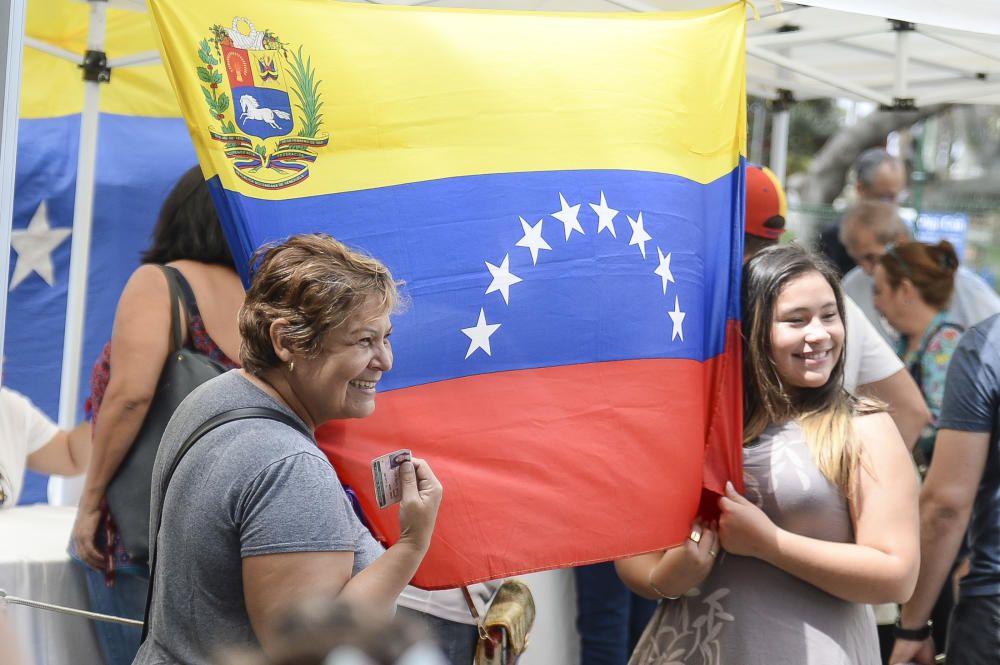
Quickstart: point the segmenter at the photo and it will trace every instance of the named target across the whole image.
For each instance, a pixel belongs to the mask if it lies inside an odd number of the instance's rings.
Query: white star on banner
[[[605,229],[609,230],[613,238],[617,238],[614,223],[614,219],[619,211],[608,207],[606,201],[604,192],[602,191],[599,205],[591,203],[589,205],[598,216],[598,234]]]
[[[640,212],[637,220],[633,220],[630,216],[627,216],[628,221],[632,228],[632,236],[628,246],[638,245],[644,260],[646,256],[645,243],[653,238],[645,231],[642,213]]]
[[[566,241],[569,239],[573,231],[586,235],[578,220],[578,216],[581,203],[570,207],[561,193],[559,194],[561,210],[551,215],[564,224],[564,228]]]
[[[13,230],[11,236],[11,247],[17,253],[18,257],[9,288],[11,292],[34,271],[51,287],[54,282],[54,267],[50,254],[72,233],[70,228],[50,228],[47,217],[47,203],[42,201],[26,229]]]
[[[544,220],[540,220],[533,226],[529,225],[523,217],[519,217],[525,235],[515,243],[516,246],[528,248],[531,253],[534,266],[537,262],[538,254],[540,249],[549,250],[553,249],[542,237],[542,228]]]
[[[509,305],[509,290],[510,286],[522,281],[521,278],[511,273],[509,269],[509,254],[506,254],[500,266],[496,266],[488,262],[485,263],[491,274],[493,279],[486,291],[486,295],[495,291],[500,291],[505,302]]]
[[[654,273],[660,276],[662,281],[663,293],[666,294],[668,282],[675,282],[670,267],[671,253],[668,253],[665,257],[659,247],[657,247],[658,258],[659,264]]]
[[[682,342],[684,341],[683,330],[683,323],[686,313],[681,311],[679,307],[679,301],[677,296],[675,296],[675,305],[673,310],[667,312],[673,323],[673,328],[671,340],[672,341],[679,336]]]
[[[476,326],[462,329],[463,333],[470,338],[470,345],[465,358],[467,359],[478,349],[482,349],[487,355],[491,356],[490,337],[502,324],[487,324],[485,317],[484,310],[481,308],[478,320]]]

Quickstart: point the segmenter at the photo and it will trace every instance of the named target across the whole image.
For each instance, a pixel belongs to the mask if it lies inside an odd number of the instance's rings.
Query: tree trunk
[[[951,106],[946,104],[925,107],[915,111],[874,111],[852,126],[843,128],[833,135],[816,155],[804,175],[789,179],[789,188],[797,193],[802,205],[829,205],[843,189],[848,171],[858,156],[867,148],[883,144],[887,135],[894,130],[911,125],[925,118],[937,114]]]

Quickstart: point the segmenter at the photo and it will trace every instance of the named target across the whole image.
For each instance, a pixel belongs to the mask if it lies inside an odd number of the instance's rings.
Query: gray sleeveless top
[[[662,601],[629,660],[629,665],[874,665],[880,664],[875,620],[870,606],[846,602],[761,560],[722,552],[704,583],[680,599]],[[745,492],[780,528],[813,538],[836,542],[853,542],[854,535],[847,502],[837,487],[824,477],[816,466],[798,423],[793,422],[769,427],[754,444],[744,449]]]

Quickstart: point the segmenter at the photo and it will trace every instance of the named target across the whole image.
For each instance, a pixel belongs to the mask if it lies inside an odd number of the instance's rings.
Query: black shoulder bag
[[[188,394],[201,384],[227,371],[225,366],[205,355],[182,345],[180,307],[183,296],[180,281],[184,278],[173,267],[159,265],[167,280],[170,292],[172,345],[171,352],[161,372],[154,397],[144,421],[129,450],[108,486],[106,493],[109,508],[130,559],[137,563],[146,563],[149,559],[149,542],[150,493],[152,470],[160,440],[173,413]]]
[[[268,407],[243,407],[222,412],[206,421],[189,435],[176,453],[163,479],[160,490],[160,498],[156,518],[156,525],[151,534],[151,544],[150,569],[142,635],[143,643],[149,632],[156,566],[156,544],[162,521],[162,512],[168,486],[180,462],[197,441],[214,429],[224,424],[245,419],[268,419],[280,422],[294,429],[312,441],[312,434],[304,428],[304,425],[284,412]]]

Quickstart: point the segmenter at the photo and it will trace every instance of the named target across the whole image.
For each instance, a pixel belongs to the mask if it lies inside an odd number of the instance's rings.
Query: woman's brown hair
[[[860,450],[852,431],[851,418],[859,412],[873,412],[881,409],[875,403],[858,403],[843,388],[845,344],[825,385],[815,388],[791,388],[783,383],[773,360],[771,338],[777,300],[784,287],[794,279],[817,272],[830,286],[834,294],[838,313],[846,328],[844,303],[836,270],[824,260],[795,243],[766,248],[744,264],[742,290],[744,444],[754,441],[770,424],[798,419],[818,468],[847,495],[851,495],[856,471],[860,463]]]
[[[879,263],[885,271],[888,283],[892,289],[896,291],[905,278],[914,284],[922,300],[930,307],[941,310],[947,307],[954,289],[955,276],[959,263],[954,247],[947,240],[942,240],[935,245],[926,244],[919,242],[907,242],[889,245],[879,259]]]
[[[322,351],[321,343],[327,332],[341,325],[363,305],[374,303],[378,313],[394,312],[400,301],[397,285],[387,267],[376,259],[353,249],[325,234],[304,234],[290,237],[282,243],[264,246],[255,253],[251,263],[256,269],[238,318],[241,339],[240,358],[243,369],[254,375],[282,364],[275,353],[270,334],[271,322],[281,318],[288,320],[283,332],[284,343],[297,352],[313,358]]]

